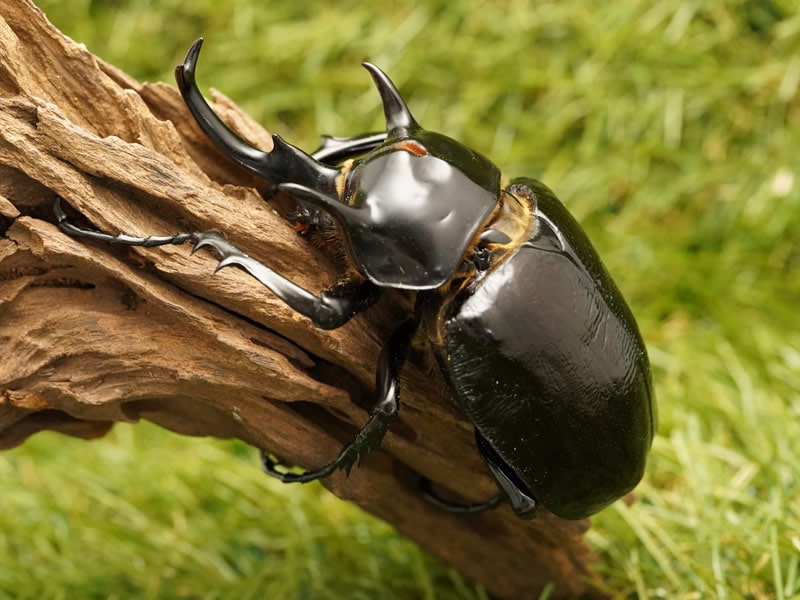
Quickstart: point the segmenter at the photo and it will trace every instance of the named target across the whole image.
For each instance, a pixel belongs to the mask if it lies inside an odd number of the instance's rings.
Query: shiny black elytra
[[[351,467],[379,444],[399,412],[399,375],[411,345],[431,352],[461,409],[474,424],[477,446],[503,494],[481,505],[459,506],[442,501],[425,482],[426,497],[452,511],[472,512],[495,506],[501,498],[509,502],[518,517],[531,518],[540,504],[562,518],[575,519],[591,515],[631,490],[640,481],[654,431],[655,409],[646,350],[632,314],[582,229],[548,188],[536,180],[519,178],[502,190],[499,169],[480,154],[443,135],[420,128],[393,83],[375,66],[364,62],[382,98],[387,132],[347,138],[323,138],[323,146],[310,156],[275,135],[271,152],[255,149],[227,128],[202,98],[194,79],[202,38],[191,47],[183,64],[176,67],[176,78],[183,97],[201,129],[232,160],[263,177],[298,201],[294,218],[305,228],[336,226],[343,238],[352,268],[339,283],[316,297],[209,231],[158,237],[115,236],[77,227],[69,222],[58,201],[55,208],[60,228],[69,234],[117,244],[152,246],[190,242],[195,248],[211,247],[222,257],[216,270],[234,265],[246,270],[290,306],[322,328],[337,328],[378,300],[382,287],[414,290],[417,299],[414,314],[396,328],[379,356],[376,380],[377,400],[366,425],[336,459],[319,470],[292,475],[263,452],[265,471],[285,482],[307,482]]]

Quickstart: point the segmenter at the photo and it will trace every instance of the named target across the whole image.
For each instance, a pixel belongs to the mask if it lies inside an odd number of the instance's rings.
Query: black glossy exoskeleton
[[[399,412],[399,375],[412,343],[432,353],[459,406],[475,426],[477,447],[517,516],[531,517],[540,503],[559,516],[572,519],[589,516],[631,490],[640,480],[653,435],[655,410],[646,351],[633,316],[580,226],[548,188],[532,179],[514,179],[503,190],[499,170],[485,157],[444,135],[424,130],[417,124],[394,85],[378,67],[364,63],[382,97],[387,133],[347,138],[324,138],[323,146],[311,156],[274,135],[274,148],[268,153],[252,147],[227,128],[206,103],[195,84],[194,74],[202,40],[196,41],[175,73],[180,91],[201,129],[234,161],[266,179],[298,201],[297,218],[305,225],[333,222],[342,235],[351,268],[343,281],[316,297],[249,256],[212,231],[165,237],[114,236],[75,227],[56,204],[59,226],[68,233],[115,243],[146,246],[190,242],[196,250],[207,245],[222,256],[218,267],[242,267],[293,308],[323,328],[337,328],[376,301],[382,288],[413,289],[417,298],[414,315],[400,325],[389,338],[378,361],[375,406],[366,425],[336,459],[321,469],[297,475],[284,472],[265,454],[266,471],[284,481],[310,481],[342,468],[347,470],[378,445]],[[460,509],[437,498],[428,487],[429,497],[447,509]],[[494,506],[493,500],[467,510]]]

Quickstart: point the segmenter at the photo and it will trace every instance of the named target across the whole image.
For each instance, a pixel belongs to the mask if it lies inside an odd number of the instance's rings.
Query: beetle
[[[426,481],[425,496],[447,510],[473,512],[496,506],[502,497],[520,518],[532,518],[540,506],[565,519],[579,519],[595,513],[634,488],[641,479],[655,428],[655,405],[646,349],[633,315],[582,228],[547,186],[531,178],[516,178],[503,188],[499,169],[483,155],[442,134],[419,126],[393,82],[376,66],[363,62],[381,96],[387,132],[344,138],[324,137],[321,148],[310,155],[273,134],[274,148],[267,152],[253,147],[228,128],[206,103],[194,80],[202,39],[196,40],[175,72],[180,92],[199,127],[233,161],[264,178],[297,202],[294,218],[304,230],[334,227],[341,235],[350,267],[340,282],[316,296],[269,268],[212,231],[145,237],[106,234],[72,225],[57,200],[56,214],[59,227],[68,234],[112,243],[143,246],[191,243],[194,251],[208,246],[221,256],[217,269],[235,266],[245,270],[290,306],[322,329],[338,328],[376,302],[385,288],[408,290],[416,296],[414,311],[391,333],[379,357],[376,372],[376,400],[367,423],[335,459],[320,469],[296,473],[283,469],[268,453],[262,453],[265,472],[286,482],[308,482],[341,469],[348,471],[378,445],[399,413],[399,377],[412,345],[430,353],[460,409],[473,424],[476,446],[501,491],[499,496],[482,504],[462,506],[440,499]]]

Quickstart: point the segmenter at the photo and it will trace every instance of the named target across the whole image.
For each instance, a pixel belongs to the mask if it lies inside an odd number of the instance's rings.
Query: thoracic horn
[[[391,135],[400,136],[407,134],[411,130],[419,128],[398,90],[386,74],[376,66],[367,62],[361,63],[370,73],[382,99],[386,123],[387,132]]]

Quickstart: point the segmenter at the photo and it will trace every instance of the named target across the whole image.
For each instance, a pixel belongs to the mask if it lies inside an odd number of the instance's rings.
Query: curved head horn
[[[286,142],[277,135],[273,135],[274,148],[268,152],[258,149],[243,139],[228,127],[214,112],[203,97],[195,81],[195,73],[203,38],[199,38],[189,49],[183,63],[177,66],[175,70],[176,81],[186,104],[198,125],[210,140],[229,158],[238,164],[275,184],[292,181],[303,185],[336,198],[336,177],[339,173],[338,169],[325,165],[298,148]]]
[[[371,63],[365,62],[361,64],[369,71],[382,98],[387,130],[390,134],[398,130],[401,134],[413,129],[419,128],[399,92],[393,83],[383,71]]]

